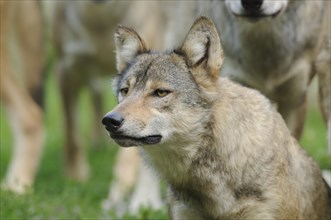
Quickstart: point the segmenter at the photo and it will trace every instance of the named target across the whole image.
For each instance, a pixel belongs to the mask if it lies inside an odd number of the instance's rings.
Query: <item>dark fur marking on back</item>
[[[252,197],[256,199],[261,200],[263,199],[262,195],[262,191],[257,188],[259,187],[256,186],[244,185],[240,187],[236,189],[235,188],[234,194],[235,198],[239,200],[239,199],[248,198],[252,198]]]

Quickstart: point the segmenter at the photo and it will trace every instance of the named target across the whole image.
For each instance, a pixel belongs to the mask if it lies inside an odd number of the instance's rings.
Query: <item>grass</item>
[[[47,79],[46,84],[46,109],[45,122],[47,131],[43,156],[40,167],[33,190],[29,193],[23,196],[19,196],[9,192],[1,191],[0,198],[0,215],[1,219],[92,219],[101,219],[116,218],[113,212],[104,212],[101,208],[101,201],[107,197],[109,185],[112,175],[112,167],[114,159],[118,146],[112,145],[107,136],[101,142],[104,147],[94,148],[90,140],[91,110],[90,108],[91,104],[87,92],[84,93],[80,99],[80,114],[81,132],[91,167],[91,178],[85,183],[78,183],[66,179],[63,173],[63,119],[63,113],[58,91],[55,83],[54,76],[50,74]],[[312,107],[309,112],[302,142],[303,146],[315,160],[317,160],[322,168],[330,168],[330,161],[327,151],[326,130],[318,109]],[[12,149],[11,148],[13,141],[6,117],[2,108],[0,110],[1,117],[0,150],[0,178],[4,177],[9,161]],[[134,216],[127,213],[121,218],[125,219],[167,219],[166,208],[162,210],[152,210],[148,208],[143,208],[138,215]],[[105,96],[106,109],[105,112],[110,109],[114,104],[114,98],[110,95]],[[107,94],[111,94],[109,82],[106,89],[110,90]]]
[[[321,115],[318,109],[312,108],[308,113],[307,119],[304,132],[301,141],[301,145],[319,164],[322,169],[331,169],[331,162],[330,155],[327,148],[327,131]]]

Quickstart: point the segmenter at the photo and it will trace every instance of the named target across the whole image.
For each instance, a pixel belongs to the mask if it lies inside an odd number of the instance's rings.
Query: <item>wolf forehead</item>
[[[191,83],[195,84],[194,79],[187,66],[185,60],[181,55],[174,52],[167,52],[163,53],[155,52],[149,52],[137,55],[127,66],[122,72],[118,74],[114,81],[117,93],[126,82],[132,78],[136,79],[135,80],[135,88],[140,86],[145,87],[147,81],[156,82],[161,82],[175,88],[182,87]]]

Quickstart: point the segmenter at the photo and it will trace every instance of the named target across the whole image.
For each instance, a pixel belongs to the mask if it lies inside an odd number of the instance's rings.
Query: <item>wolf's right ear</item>
[[[146,51],[146,46],[144,42],[141,38],[133,29],[119,25],[115,33],[115,40],[116,56],[116,60],[117,64],[116,65],[118,73],[121,73],[126,67],[131,60],[138,54]]]

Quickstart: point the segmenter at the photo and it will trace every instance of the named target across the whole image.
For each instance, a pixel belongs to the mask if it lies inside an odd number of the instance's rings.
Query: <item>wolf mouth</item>
[[[136,137],[123,135],[115,134],[110,134],[111,137],[115,142],[124,147],[138,146],[145,145],[152,145],[157,144],[161,141],[162,137],[161,135],[151,135],[143,137]]]

